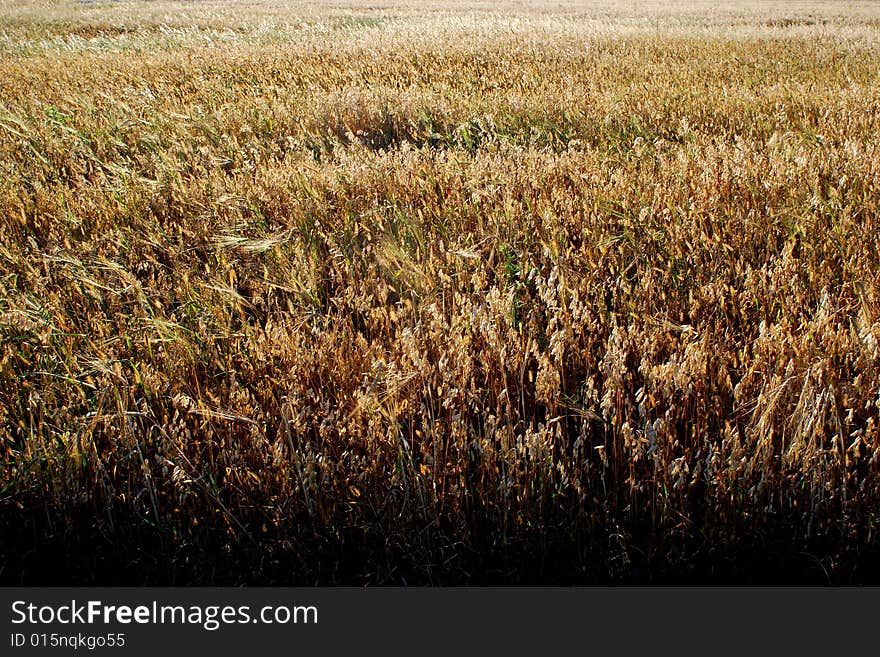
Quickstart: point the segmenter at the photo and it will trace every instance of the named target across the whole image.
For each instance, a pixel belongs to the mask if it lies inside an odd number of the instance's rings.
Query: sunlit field
[[[267,584],[880,583],[880,3],[869,2],[607,2],[103,2],[0,0],[0,581],[9,584]]]

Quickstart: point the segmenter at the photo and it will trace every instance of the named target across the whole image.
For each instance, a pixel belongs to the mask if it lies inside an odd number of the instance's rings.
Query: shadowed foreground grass
[[[695,2],[631,9],[612,4],[403,6],[213,3],[29,3],[4,0],[0,20],[0,578],[6,583],[276,583],[877,582],[880,486],[880,263],[876,244],[880,222],[880,9],[870,4],[747,3],[722,11]]]

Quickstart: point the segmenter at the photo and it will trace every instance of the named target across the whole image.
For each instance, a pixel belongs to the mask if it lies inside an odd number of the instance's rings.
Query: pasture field
[[[880,4],[873,2],[715,2],[343,0],[316,2],[0,0],[0,581],[12,584],[512,584],[704,582],[877,583],[880,576]]]

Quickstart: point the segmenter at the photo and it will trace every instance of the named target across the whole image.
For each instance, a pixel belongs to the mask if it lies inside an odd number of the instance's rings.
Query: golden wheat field
[[[180,583],[411,584],[713,581],[866,583],[880,581],[880,5],[872,2],[586,2],[440,1],[225,2],[0,0],[0,580],[8,583]]]

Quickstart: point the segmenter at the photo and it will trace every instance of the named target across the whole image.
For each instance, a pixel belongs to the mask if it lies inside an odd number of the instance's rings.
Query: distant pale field
[[[671,578],[876,582],[880,493],[880,76],[880,3],[872,2],[497,2],[0,2],[0,578],[6,581],[393,583],[656,581]]]

